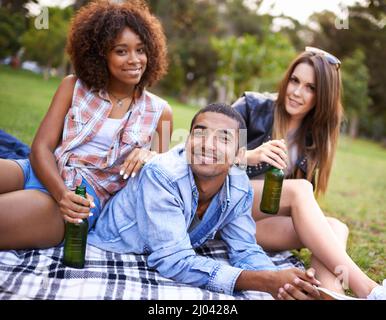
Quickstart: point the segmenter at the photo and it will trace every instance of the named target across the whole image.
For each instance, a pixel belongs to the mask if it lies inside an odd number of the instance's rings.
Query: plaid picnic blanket
[[[83,299],[94,300],[99,299],[110,300],[121,299],[140,300],[198,300],[261,299],[268,300],[273,298],[267,293],[255,291],[236,292],[233,296],[214,292],[179,283],[161,276],[157,271],[150,269],[147,265],[145,255],[125,254],[118,254],[101,250],[91,246],[87,246],[85,269],[74,269],[62,265],[63,247],[58,247],[42,250],[22,250],[0,251],[0,300],[19,299],[78,300]],[[225,244],[220,240],[211,240],[197,250],[197,254],[213,258],[229,265]],[[295,267],[304,268],[303,264],[293,255],[289,251],[271,254],[270,255],[275,264],[283,268]]]

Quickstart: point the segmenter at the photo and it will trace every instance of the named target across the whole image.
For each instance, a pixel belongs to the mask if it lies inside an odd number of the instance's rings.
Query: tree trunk
[[[351,115],[349,123],[349,136],[352,138],[356,138],[358,135],[359,122],[359,118],[358,115],[354,114],[355,115]]]

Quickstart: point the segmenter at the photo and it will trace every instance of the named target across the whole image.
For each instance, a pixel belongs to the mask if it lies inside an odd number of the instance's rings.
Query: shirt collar
[[[97,94],[101,99],[108,101],[110,101],[109,96],[106,90],[104,89],[103,88],[98,90],[99,89],[93,88],[91,90],[92,92]]]
[[[146,107],[145,102],[145,89],[142,94],[136,100],[132,109],[130,110],[132,111],[135,109],[139,109],[140,113],[144,112],[144,108]],[[111,101],[109,96],[107,90],[103,89],[98,89],[94,88],[90,90],[95,93],[102,99],[109,102]],[[153,111],[151,104],[150,107],[148,111]]]
[[[214,197],[216,197],[217,196],[219,204],[221,205],[221,208],[222,212],[225,212],[231,200],[230,189],[230,182],[229,175],[227,175],[225,181],[220,190]],[[188,165],[189,175],[190,184],[191,184],[192,193],[197,200],[199,195],[197,186],[196,186],[192,170],[191,169],[190,165]]]

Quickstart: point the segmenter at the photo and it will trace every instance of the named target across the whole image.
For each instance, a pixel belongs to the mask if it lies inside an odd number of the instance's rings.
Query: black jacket
[[[272,133],[273,121],[274,107],[276,96],[271,94],[263,94],[255,92],[246,92],[231,106],[240,113],[246,122],[247,130],[247,149],[251,150],[256,148],[266,141],[272,140]],[[250,178],[254,177],[266,172],[269,169],[270,165],[266,163],[261,163],[255,166],[247,166],[247,173]],[[307,161],[305,155],[299,155],[294,168],[298,167],[302,172],[304,176],[306,176],[307,168]],[[307,135],[306,145],[312,144],[312,140],[311,135]]]

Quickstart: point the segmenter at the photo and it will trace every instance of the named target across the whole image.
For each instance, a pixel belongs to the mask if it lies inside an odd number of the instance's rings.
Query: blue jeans
[[[43,185],[35,174],[33,169],[30,163],[29,159],[17,159],[19,160],[14,160],[22,169],[24,177],[24,190],[38,190],[47,194],[50,194],[48,190]],[[93,215],[88,217],[89,227],[89,231],[93,227],[101,211],[100,201],[93,188],[83,177],[82,184],[86,186],[86,192],[94,198],[95,207],[90,209]]]

